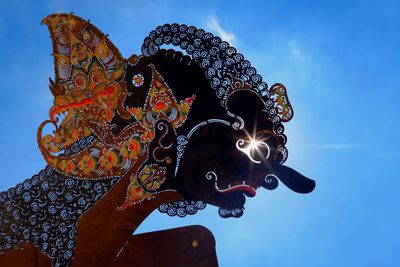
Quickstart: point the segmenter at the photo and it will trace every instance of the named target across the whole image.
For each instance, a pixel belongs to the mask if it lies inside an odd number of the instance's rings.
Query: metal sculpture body
[[[42,20],[49,28],[53,45],[55,80],[50,79],[50,89],[55,99],[49,113],[50,118],[39,126],[37,141],[48,166],[36,176],[0,194],[0,251],[5,252],[29,241],[51,257],[55,266],[68,265],[73,257],[77,232],[76,225],[80,217],[100,199],[104,200],[108,192],[119,185],[118,197],[124,199],[113,207],[118,213],[153,199],[161,192],[176,191],[182,199],[169,203],[160,202],[159,210],[170,215],[185,216],[205,207],[206,203],[218,206],[221,217],[241,217],[246,197],[255,197],[257,188],[276,189],[279,180],[295,192],[308,193],[314,189],[316,183],[283,164],[287,157],[286,140],[282,123],[291,120],[293,113],[284,85],[278,84],[268,87],[247,60],[227,43],[209,33],[184,25],[175,24],[160,26],[146,37],[141,54],[124,59],[108,38],[89,22],[70,14],[54,14]],[[172,44],[186,51],[190,57],[173,50],[159,50],[163,44]],[[45,133],[48,124],[55,127],[53,132]]]

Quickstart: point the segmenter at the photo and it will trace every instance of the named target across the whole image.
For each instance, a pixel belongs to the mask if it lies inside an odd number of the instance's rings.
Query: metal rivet
[[[200,244],[198,240],[194,239],[196,240],[193,240],[192,245],[193,248],[195,248],[199,247]]]

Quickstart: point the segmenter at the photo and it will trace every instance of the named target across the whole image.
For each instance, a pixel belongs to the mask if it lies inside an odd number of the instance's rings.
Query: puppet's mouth
[[[58,122],[58,116],[67,114],[71,112],[75,112],[79,114],[84,113],[88,114],[93,113],[94,116],[101,117],[105,117],[106,121],[110,121],[112,119],[110,114],[111,102],[111,95],[115,92],[115,88],[112,86],[107,86],[104,91],[97,92],[94,96],[87,97],[75,102],[71,103],[60,103],[54,106],[50,110],[50,118],[52,122]]]
[[[254,197],[256,195],[256,191],[260,186],[253,182],[247,180],[237,181],[233,183],[223,187],[218,185],[218,177],[216,173],[212,171],[209,171],[206,175],[207,180],[214,180],[214,186],[217,191],[222,194],[226,194],[239,191],[243,192],[246,196],[250,197]]]
[[[232,184],[229,184],[227,187],[223,188],[219,186],[218,185],[216,180],[215,182],[215,188],[219,193],[226,194],[238,191],[242,191],[245,195],[249,197],[253,197],[256,195],[256,191],[258,187],[257,185],[249,181],[238,181]]]

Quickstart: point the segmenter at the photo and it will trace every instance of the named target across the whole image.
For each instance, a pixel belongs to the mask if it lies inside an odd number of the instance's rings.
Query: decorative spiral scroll
[[[180,164],[180,161],[184,153],[185,148],[188,143],[188,139],[186,136],[182,135],[181,135],[177,137],[177,144],[178,142],[177,150],[177,158],[175,171],[175,175],[176,175]]]
[[[195,27],[176,24],[167,24],[159,26],[146,37],[142,46],[142,52],[144,56],[150,56],[155,54],[163,44],[172,44],[181,48],[187,52],[205,71],[206,76],[210,81],[211,87],[215,90],[223,105],[228,97],[227,93],[230,86],[231,87],[233,78],[237,78],[251,85],[252,89],[260,93],[262,96],[269,97],[269,93],[267,83],[263,82],[261,77],[251,65],[249,61],[245,60],[242,54],[237,53],[236,49],[220,38]]]
[[[185,201],[179,200],[181,201],[176,201],[165,204],[160,205],[158,209],[161,213],[165,213],[171,216],[185,217],[187,214],[192,215],[196,214],[198,210],[202,210],[206,207],[206,203],[202,201],[191,201],[183,200]]]
[[[74,143],[69,147],[65,150],[64,155],[68,156],[73,155],[78,153],[86,148],[96,140],[97,139],[93,136],[88,136],[88,137],[80,139],[80,140]]]
[[[279,183],[278,181],[278,177],[276,175],[272,174],[267,174],[264,178],[264,180],[262,184],[263,187],[269,190],[273,190],[277,188]]]
[[[214,171],[210,171],[206,173],[206,179],[209,180],[214,180],[216,182],[218,178],[218,176]]]
[[[76,225],[78,218],[106,193],[115,184],[119,178],[93,181],[83,180],[67,177],[59,173],[50,167],[47,167],[36,175],[20,184],[3,192],[0,193],[0,253],[5,252],[29,242],[45,253],[49,255],[53,262],[53,266],[68,266],[73,256],[73,250],[75,246],[75,240],[77,232]]]
[[[243,139],[239,139],[236,143],[236,148],[240,151],[244,153],[251,161],[257,164],[261,163],[261,161],[257,160],[254,159],[251,152],[253,151],[251,150],[256,150],[260,147],[266,148],[267,150],[267,155],[264,155],[266,160],[267,158],[268,160],[270,153],[270,149],[268,145],[264,142],[255,140],[251,140],[249,141],[249,145],[245,146],[242,146],[246,143],[245,142]]]
[[[238,218],[242,216],[243,214],[243,208],[235,208],[231,209],[219,208],[219,215],[223,218],[227,218],[231,217]]]

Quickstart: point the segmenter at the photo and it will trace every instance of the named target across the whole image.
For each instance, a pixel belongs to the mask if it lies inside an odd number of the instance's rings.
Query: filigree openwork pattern
[[[12,188],[0,193],[0,253],[4,252],[29,242],[48,255],[53,261],[53,266],[67,266],[72,258],[75,245],[75,240],[77,233],[76,225],[77,219],[104,195],[118,180],[117,178],[106,180],[79,180],[75,178],[65,176],[48,166],[37,174]]]
[[[158,209],[161,213],[165,213],[171,216],[185,217],[187,215],[193,215],[197,213],[197,211],[204,209],[206,207],[206,203],[202,201],[189,201],[186,200],[182,201],[177,201],[165,204],[160,205]]]

